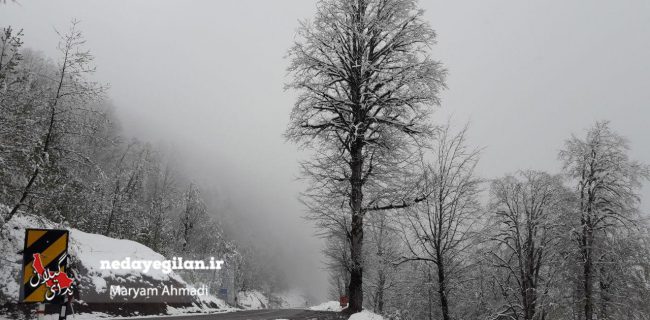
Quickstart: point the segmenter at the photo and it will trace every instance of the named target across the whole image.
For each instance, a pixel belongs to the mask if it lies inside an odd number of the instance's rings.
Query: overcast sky
[[[251,227],[241,232],[256,233],[255,241],[271,243],[295,284],[323,299],[327,287],[318,240],[313,237],[314,230],[300,218],[304,211],[296,197],[303,187],[296,180],[300,153],[282,137],[296,93],[284,90],[287,62],[284,57],[293,40],[298,20],[314,16],[315,0],[144,1],[25,1],[0,7],[0,24],[24,29],[25,46],[40,50],[54,58],[57,39],[53,29],[66,30],[71,19],[78,18],[96,60],[98,79],[111,84],[110,95],[128,132],[146,140],[173,144],[178,151],[176,157],[197,179],[216,189],[224,209],[220,214]],[[648,125],[650,93],[650,2],[646,0],[520,1],[457,1],[427,0],[420,3],[439,38],[432,54],[449,68],[448,89],[442,95],[442,105],[433,120],[443,122],[450,114],[458,125],[470,120],[470,143],[484,147],[479,173],[487,179],[520,169],[558,170],[557,153],[571,133],[580,135],[597,120],[610,119],[614,129],[631,140],[633,158],[650,163],[650,129]],[[650,209],[650,189],[644,188],[644,210]]]

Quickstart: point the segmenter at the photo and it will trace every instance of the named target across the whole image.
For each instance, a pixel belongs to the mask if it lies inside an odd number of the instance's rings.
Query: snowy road
[[[243,311],[229,313],[200,315],[176,316],[149,318],[146,319],[183,320],[274,320],[278,319],[301,320],[342,320],[348,318],[337,312],[314,311],[295,309],[287,309],[285,310],[265,310]]]

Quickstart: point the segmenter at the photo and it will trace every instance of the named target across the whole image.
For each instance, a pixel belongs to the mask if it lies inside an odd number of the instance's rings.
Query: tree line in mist
[[[647,222],[638,210],[640,187],[650,176],[649,166],[630,159],[628,141],[611,129],[607,121],[595,123],[584,135],[568,137],[558,156],[563,171],[554,173],[525,168],[512,168],[513,174],[486,180],[475,173],[481,151],[467,144],[466,127],[459,130],[433,120],[432,111],[440,103],[439,94],[445,88],[446,68],[430,55],[436,36],[415,0],[323,0],[318,2],[314,18],[300,23],[294,45],[289,50],[289,87],[298,93],[286,134],[289,140],[310,151],[312,156],[301,164],[303,177],[309,184],[302,197],[311,217],[327,240],[326,254],[330,271],[331,297],[348,296],[350,314],[368,308],[394,319],[576,319],[650,319],[650,235]]]
[[[474,171],[481,153],[466,144],[466,127],[454,133],[445,125],[435,136],[421,163],[423,172],[416,188],[428,194],[427,199],[404,209],[368,214],[366,218],[363,259],[365,308],[389,315],[391,319],[585,319],[588,314],[594,319],[650,319],[650,226],[645,215],[638,211],[640,182],[648,178],[648,167],[628,159],[628,141],[611,130],[607,122],[598,122],[582,137],[570,137],[559,155],[564,170],[558,174],[535,170],[517,170],[500,178],[482,179]],[[322,229],[327,241],[326,255],[330,272],[330,297],[348,295],[350,251],[345,224],[347,213],[341,211],[325,215],[315,211],[311,216]]]
[[[67,32],[59,34],[58,56],[54,59],[32,50],[23,48],[22,32],[9,27],[3,28],[0,41],[0,225],[23,212],[35,214],[56,222],[88,232],[137,241],[168,257],[174,256],[198,259],[223,258],[228,264],[228,272],[182,274],[191,283],[206,283],[214,293],[222,287],[243,291],[257,289],[268,293],[285,288],[284,278],[278,270],[265,265],[263,253],[248,244],[238,244],[224,236],[223,227],[214,217],[215,208],[207,205],[199,186],[181,173],[170,151],[124,135],[109,100],[106,86],[92,80],[93,57],[84,46],[84,39],[75,21]]]

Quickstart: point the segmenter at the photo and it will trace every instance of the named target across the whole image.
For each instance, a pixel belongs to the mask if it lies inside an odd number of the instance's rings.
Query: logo
[[[34,274],[30,279],[29,285],[34,288],[44,284],[47,288],[45,295],[45,300],[50,301],[59,295],[72,295],[72,287],[74,280],[71,278],[63,271],[62,264],[67,258],[67,254],[62,256],[58,261],[58,270],[54,272],[43,267],[41,256],[39,253],[34,253],[32,265]]]
[[[25,302],[38,302],[63,303],[65,297],[72,294],[74,286],[74,279],[69,276],[69,272],[67,264],[68,258],[67,250],[69,235],[68,230],[40,229],[27,229],[25,235],[25,240],[23,254],[23,269],[20,296],[20,301]]]

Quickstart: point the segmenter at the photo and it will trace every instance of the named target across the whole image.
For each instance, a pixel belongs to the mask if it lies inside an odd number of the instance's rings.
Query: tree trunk
[[[427,302],[428,308],[428,320],[434,320],[433,309],[433,298],[434,294],[432,285],[433,281],[431,269],[428,264],[426,267],[427,271],[427,288],[428,298]]]
[[[450,320],[448,301],[446,294],[445,271],[444,266],[444,262],[442,256],[442,254],[438,253],[438,260],[436,265],[438,273],[438,290],[442,315],[443,320]]]
[[[384,305],[384,288],[386,280],[386,277],[384,271],[380,269],[379,271],[378,278],[378,283],[376,295],[375,312],[379,314],[383,313]]]
[[[524,276],[522,280],[523,287],[524,313],[524,319],[529,320],[535,319],[537,291],[535,277],[536,268],[540,266],[537,264],[535,254],[535,242],[533,239],[533,234],[535,233],[535,229],[531,222],[533,218],[529,216],[527,219],[528,220],[527,233],[527,238],[525,244],[525,259]]]
[[[348,311],[353,313],[362,311],[363,299],[362,281],[363,277],[362,252],[363,240],[363,220],[362,203],[363,199],[362,186],[362,173],[363,163],[362,152],[363,144],[358,141],[359,139],[352,144],[351,153],[352,157],[351,162],[351,191],[350,198],[352,221],[350,236],[351,263],[350,274],[349,295],[350,293]]]
[[[584,304],[585,320],[593,320],[593,287],[592,280],[593,276],[592,267],[592,247],[591,249],[593,233],[585,224],[583,232],[583,270],[584,300]]]
[[[353,216],[351,236],[351,267],[350,274],[349,295],[350,293],[348,311],[353,313],[362,311],[363,298],[362,283],[363,274],[362,255],[363,233],[363,217],[360,213]]]
[[[600,268],[599,283],[600,293],[601,305],[599,309],[598,316],[599,319],[611,319],[608,315],[608,306],[610,302],[609,291],[610,286],[610,282],[606,275],[607,274],[605,268],[601,266]]]
[[[111,202],[111,210],[110,210],[106,228],[104,232],[104,236],[109,236],[114,218],[116,207],[118,204],[118,199],[120,191],[119,183],[119,179],[117,179],[113,195],[113,198]]]
[[[37,166],[34,171],[31,177],[23,191],[21,196],[18,202],[9,213],[5,221],[7,222],[12,219],[12,217],[16,214],[20,207],[24,205],[27,198],[30,193],[31,188],[34,183],[40,172],[39,167]]]

